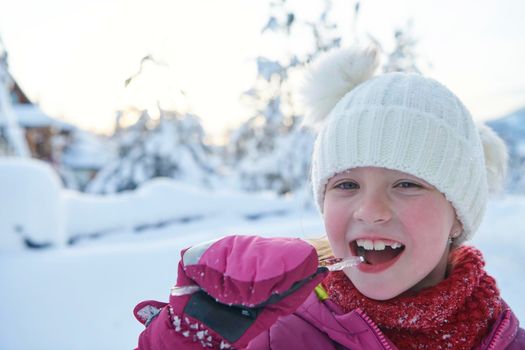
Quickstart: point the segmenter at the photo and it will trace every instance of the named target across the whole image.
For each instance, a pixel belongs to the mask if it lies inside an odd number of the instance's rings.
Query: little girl
[[[389,73],[372,77],[378,64],[376,50],[345,49],[329,53],[311,66],[304,91],[309,106],[308,119],[319,127],[312,160],[312,181],[315,199],[324,219],[327,238],[312,242],[318,250],[300,239],[231,236],[195,246],[181,252],[177,282],[167,303],[145,301],[135,307],[135,316],[148,327],[140,336],[138,348],[146,350],[220,348],[283,349],[525,349],[525,332],[519,328],[517,318],[501,298],[494,279],[485,272],[482,254],[476,249],[462,244],[476,232],[484,214],[488,193],[502,186],[506,168],[506,151],[503,142],[486,126],[475,126],[469,112],[452,92],[434,80],[413,74]],[[329,273],[317,260],[361,257],[362,264]]]

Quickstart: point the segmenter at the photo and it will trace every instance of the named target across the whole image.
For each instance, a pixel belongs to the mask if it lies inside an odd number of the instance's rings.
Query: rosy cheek
[[[445,236],[449,236],[444,223],[443,217],[448,214],[445,206],[431,198],[422,198],[419,200],[412,202],[398,211],[398,215],[409,233],[414,244],[419,245],[427,243],[437,244],[443,240]]]
[[[348,227],[347,217],[348,215],[347,210],[343,210],[340,206],[336,205],[336,203],[331,202],[324,206],[324,220],[326,232],[328,236],[330,242],[334,250],[334,253],[338,254],[338,249],[344,250],[346,234]]]
[[[330,212],[326,213],[324,218],[326,230],[330,238],[337,239],[340,235],[341,237],[342,227],[342,222],[341,217],[332,211],[328,211]]]

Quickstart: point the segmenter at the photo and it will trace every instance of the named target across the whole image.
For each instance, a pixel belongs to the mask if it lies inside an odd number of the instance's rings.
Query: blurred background
[[[324,234],[323,223],[312,201],[309,185],[310,156],[314,134],[301,126],[304,111],[297,93],[305,64],[326,50],[358,44],[379,47],[382,72],[407,71],[430,76],[445,84],[461,98],[477,121],[490,125],[508,144],[510,165],[505,193],[490,200],[487,216],[473,242],[485,253],[488,271],[495,276],[504,297],[521,319],[525,318],[525,301],[520,296],[524,288],[525,256],[525,128],[525,2],[518,0],[439,1],[321,0],[262,0],[130,1],[0,0],[0,241],[0,348],[5,349],[132,349],[142,326],[131,316],[134,305],[144,299],[166,300],[175,277],[180,248],[227,234],[314,237]]]

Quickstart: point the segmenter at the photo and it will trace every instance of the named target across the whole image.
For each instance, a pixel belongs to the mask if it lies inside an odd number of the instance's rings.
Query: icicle
[[[326,266],[327,267],[329,271],[339,271],[344,269],[347,268],[356,266],[363,262],[364,262],[364,258],[361,256],[357,256],[355,257],[351,257],[343,259],[337,258],[330,260]]]

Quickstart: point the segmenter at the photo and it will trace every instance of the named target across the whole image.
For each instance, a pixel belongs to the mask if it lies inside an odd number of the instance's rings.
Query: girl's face
[[[324,220],[329,241],[336,257],[363,256],[366,261],[354,268],[345,268],[345,273],[361,293],[375,300],[386,300],[397,296],[406,291],[416,291],[436,284],[445,278],[449,249],[448,238],[460,232],[462,226],[456,218],[454,209],[441,192],[420,178],[398,171],[374,167],[363,167],[349,170],[333,177],[327,184],[324,205]]]

